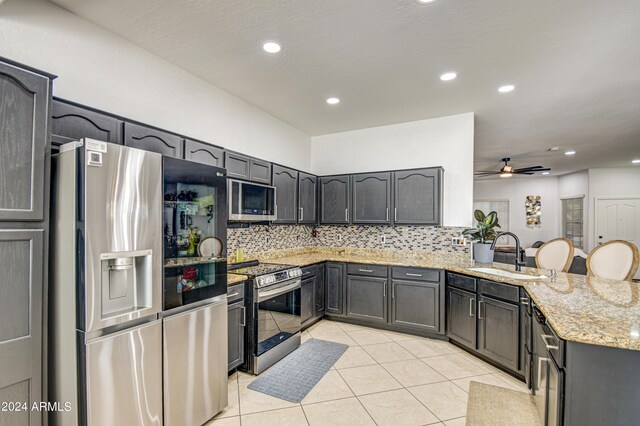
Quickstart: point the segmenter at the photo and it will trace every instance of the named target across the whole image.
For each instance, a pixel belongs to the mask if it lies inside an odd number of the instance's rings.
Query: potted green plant
[[[474,241],[473,250],[473,257],[476,262],[481,263],[493,263],[494,252],[491,248],[492,243],[496,236],[495,228],[500,228],[497,213],[493,211],[486,215],[480,210],[478,209],[474,211],[474,217],[477,222],[475,228],[465,230],[461,233]]]

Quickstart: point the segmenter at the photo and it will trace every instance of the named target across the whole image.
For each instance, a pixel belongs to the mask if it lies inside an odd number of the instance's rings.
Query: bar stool
[[[574,255],[574,245],[572,241],[565,238],[557,238],[549,241],[542,245],[537,251],[535,256],[535,260],[537,268],[550,270],[551,269],[561,272],[567,272],[571,266]]]
[[[586,262],[588,275],[600,278],[629,281],[633,278],[638,269],[640,258],[638,248],[631,242],[620,240],[613,240],[600,245],[593,249],[589,254]]]

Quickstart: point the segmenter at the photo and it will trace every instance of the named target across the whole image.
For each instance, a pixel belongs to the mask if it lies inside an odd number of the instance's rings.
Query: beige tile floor
[[[243,373],[237,373],[229,377],[229,406],[207,425],[213,426],[237,426],[258,425],[262,426],[335,425],[404,425],[464,425],[466,412],[469,383],[475,381],[527,392],[525,384],[447,342],[331,321],[323,320],[303,332],[303,342],[310,338],[333,341],[350,345],[345,353],[299,405],[247,389],[254,377]]]

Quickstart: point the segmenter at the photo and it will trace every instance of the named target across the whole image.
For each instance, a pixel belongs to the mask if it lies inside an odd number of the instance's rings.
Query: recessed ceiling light
[[[414,0],[419,4],[429,4],[437,2],[439,0]]]
[[[547,171],[544,172],[542,172],[542,175],[548,175],[551,173]]]
[[[498,91],[501,93],[507,93],[512,91],[516,88],[515,87],[514,85],[503,85],[498,88]]]
[[[553,152],[556,151],[557,151],[561,148],[556,146],[554,147],[552,147],[547,150]]]
[[[566,151],[565,154],[565,155],[569,156],[577,154],[576,153],[576,151],[574,150],[568,150],[570,151]]]
[[[632,163],[635,164],[640,164],[640,159],[636,159],[632,160]]]
[[[449,81],[454,79],[457,78],[457,73],[455,72],[448,72],[441,75],[440,74],[440,79],[443,81]]]
[[[262,47],[266,52],[271,53],[279,53],[282,49],[282,47],[277,43],[272,41],[268,41],[264,43],[263,43]]]
[[[326,99],[327,104],[334,105],[340,103],[340,99],[336,97],[331,97]]]

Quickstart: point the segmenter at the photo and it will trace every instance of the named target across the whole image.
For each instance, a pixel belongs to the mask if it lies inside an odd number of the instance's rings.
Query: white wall
[[[588,231],[589,215],[590,215],[588,199],[589,187],[589,175],[587,170],[584,170],[564,175],[558,177],[558,196],[561,200],[567,198],[574,198],[583,197],[583,217],[584,249],[587,250],[589,246],[590,236]],[[561,203],[559,203],[558,210],[559,217],[558,224],[558,235],[562,236],[562,214]]]
[[[358,130],[326,135],[312,138],[312,172],[321,175],[439,166],[444,168],[444,191],[443,226],[471,226],[473,190],[474,113],[467,113],[458,115]]]
[[[601,197],[614,198],[618,197],[622,198],[627,197],[640,198],[640,167],[613,168],[605,168],[589,169],[588,173],[589,189],[589,210],[594,213],[590,215],[588,226],[590,241],[589,249],[593,249],[596,244],[595,227],[595,198]]]
[[[558,194],[558,182],[556,177],[547,177],[517,178],[508,178],[476,181],[474,187],[474,199],[483,201],[492,200],[509,201],[509,230],[518,236],[523,247],[529,247],[538,240],[546,241],[560,236],[559,225],[559,212],[560,206]],[[541,195],[542,225],[526,225],[525,200],[527,195]],[[499,240],[501,244],[513,245],[513,239],[504,239]]]
[[[10,0],[0,6],[0,55],[57,75],[54,85],[54,95],[225,147],[304,170],[310,170],[310,138],[298,130],[240,99],[208,83],[117,36],[52,4],[42,0]]]

